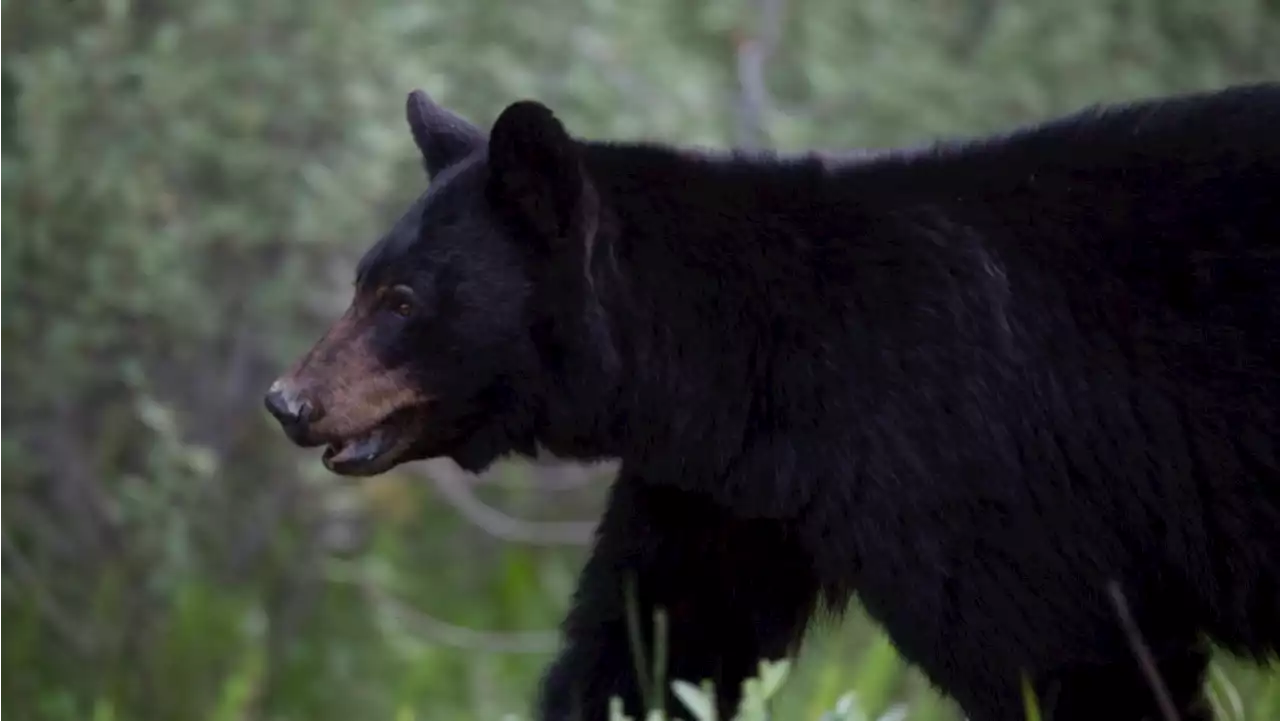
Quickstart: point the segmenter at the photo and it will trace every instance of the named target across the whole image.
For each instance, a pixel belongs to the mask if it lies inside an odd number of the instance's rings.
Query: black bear
[[[267,392],[266,404],[295,444],[320,447],[333,473],[371,476],[410,460],[444,455],[475,471],[507,453],[532,454],[539,445],[564,458],[621,458],[621,468],[563,629],[566,645],[543,679],[538,718],[599,720],[615,694],[636,714],[645,700],[629,643],[626,588],[633,588],[649,652],[651,610],[668,614],[668,678],[714,681],[727,714],[759,660],[794,654],[815,611],[843,608],[855,593],[901,651],[977,721],[1021,718],[1025,679],[1051,719],[1155,719],[1172,706],[1186,719],[1209,716],[1200,692],[1210,641],[1248,658],[1273,658],[1280,640],[1280,84],[1259,84],[1095,108],[1007,134],[863,156],[719,154],[648,143],[593,142],[572,137],[546,106],[525,100],[505,108],[487,133],[416,91],[407,100],[408,123],[432,182],[358,265],[351,309]]]

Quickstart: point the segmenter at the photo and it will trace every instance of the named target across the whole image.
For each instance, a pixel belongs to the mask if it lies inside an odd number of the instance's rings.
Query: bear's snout
[[[298,440],[305,436],[308,426],[323,416],[323,409],[319,402],[300,392],[288,378],[282,378],[275,381],[264,396],[264,403],[267,410],[280,424],[291,439]]]

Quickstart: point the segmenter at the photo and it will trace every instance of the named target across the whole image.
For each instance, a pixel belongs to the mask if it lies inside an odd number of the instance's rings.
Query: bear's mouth
[[[392,414],[367,431],[344,438],[329,440],[322,455],[322,462],[329,471],[344,476],[371,476],[383,473],[395,466],[414,443],[417,424],[412,422],[414,415],[409,408]]]

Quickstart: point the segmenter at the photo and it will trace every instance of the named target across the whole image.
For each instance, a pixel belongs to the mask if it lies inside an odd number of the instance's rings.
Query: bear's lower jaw
[[[364,435],[342,441],[329,443],[322,456],[322,462],[328,470],[338,475],[363,477],[381,474],[395,466],[413,441],[413,434],[395,426],[383,425]]]

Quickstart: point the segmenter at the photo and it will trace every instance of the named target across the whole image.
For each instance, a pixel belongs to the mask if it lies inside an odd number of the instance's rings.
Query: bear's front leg
[[[740,520],[702,495],[650,483],[624,472],[613,487],[592,554],[581,575],[571,611],[564,624],[565,647],[543,679],[537,717],[541,721],[606,720],[609,698],[619,696],[631,717],[642,718],[648,689],[641,690],[628,631],[626,589],[631,578],[642,630],[646,677],[653,666],[653,621],[655,608],[664,608],[668,620],[666,674],[662,700],[668,710],[685,711],[670,693],[670,680],[677,679],[697,684],[708,678],[714,682],[722,718],[730,718],[737,705],[743,680],[756,673],[759,659],[779,659],[795,650],[818,597],[818,589],[809,560],[784,522],[769,520]]]

